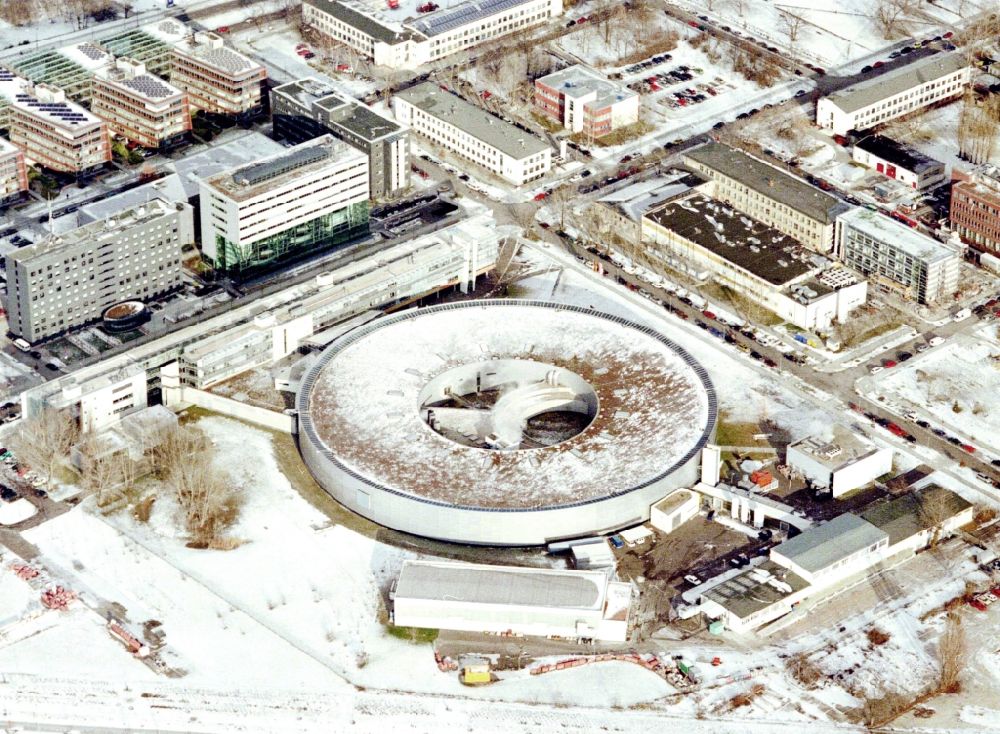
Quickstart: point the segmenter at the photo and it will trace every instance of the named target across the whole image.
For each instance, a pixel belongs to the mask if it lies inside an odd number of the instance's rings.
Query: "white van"
[[[13,340],[14,346],[18,349],[24,352],[30,351],[31,345],[27,341],[22,338],[17,338]]]

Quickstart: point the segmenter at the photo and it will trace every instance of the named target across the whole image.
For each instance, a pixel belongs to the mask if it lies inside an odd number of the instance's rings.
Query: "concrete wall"
[[[177,388],[163,388],[163,404],[172,408],[179,408],[185,405],[193,405],[268,428],[290,434],[295,432],[295,420],[294,416],[248,404],[188,386],[184,386]]]

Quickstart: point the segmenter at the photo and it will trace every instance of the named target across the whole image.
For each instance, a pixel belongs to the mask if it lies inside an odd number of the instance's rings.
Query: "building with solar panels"
[[[62,234],[52,235],[32,245],[15,250],[6,256],[8,325],[12,332],[32,343],[100,319],[104,309],[125,300],[148,300],[176,290],[182,283],[181,249],[194,241],[193,212],[187,203],[169,203],[156,199]]]
[[[81,176],[95,171],[111,161],[110,139],[106,123],[82,107],[67,100],[63,90],[43,84],[22,83],[15,88],[6,88],[14,94],[9,100],[9,136],[12,143],[22,150],[26,158],[38,165],[51,171]]]
[[[479,632],[624,642],[628,636],[632,603],[632,586],[628,583],[615,581],[603,570],[568,570],[473,564],[443,561],[418,561],[406,560],[390,594],[393,604],[393,624],[399,626]]]
[[[367,154],[369,158],[370,194],[373,199],[395,196],[408,186],[409,162],[408,149],[409,128],[355,100],[312,77],[279,86],[271,90],[271,104],[274,132],[277,137],[296,143],[300,143],[325,134],[331,134]]]
[[[552,149],[545,141],[497,117],[430,82],[426,82],[397,93],[393,98],[393,108],[396,119],[407,125],[419,134],[461,158],[476,164],[516,186],[542,177],[550,170]]]
[[[303,0],[303,22],[335,41],[346,44],[373,60],[375,64],[395,69],[413,69],[483,43],[539,25],[563,13],[562,0],[436,0],[434,12],[423,13],[418,8],[427,6],[422,0],[400,0],[389,6],[384,0]]]
[[[367,233],[369,211],[368,156],[330,135],[325,135],[259,161],[201,179],[199,183],[202,245],[203,256],[217,269],[237,277],[261,271],[312,252],[345,243]]]
[[[27,191],[28,185],[24,156],[20,149],[0,137],[0,206],[12,203],[20,199],[23,193]]]
[[[111,133],[152,150],[175,147],[184,140],[185,135],[191,128],[191,117],[186,94],[159,78],[147,73],[144,65],[134,59],[119,58],[113,67],[97,73],[93,84],[91,111],[106,122]]]
[[[235,51],[226,47],[222,38],[215,33],[200,32],[184,38],[171,49],[170,83],[188,95],[190,104],[193,109],[240,119],[257,115],[262,111],[262,86],[267,77],[266,68]]]

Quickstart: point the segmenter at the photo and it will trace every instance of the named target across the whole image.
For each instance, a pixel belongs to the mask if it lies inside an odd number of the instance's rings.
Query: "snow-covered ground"
[[[959,147],[957,136],[959,119],[963,105],[960,100],[944,106],[930,109],[915,119],[889,127],[888,132],[929,156],[946,164],[948,171],[971,171],[975,166],[958,158]],[[1000,164],[1000,145],[995,145],[989,163]]]
[[[996,325],[987,323],[976,330],[974,335],[957,334],[949,342],[891,370],[887,370],[874,379],[877,393],[891,401],[896,400],[951,432],[968,438],[977,446],[1000,451],[1000,411],[996,401],[1000,391],[1000,345]]]
[[[36,509],[27,499],[21,498],[11,502],[0,502],[0,525],[12,525],[23,521],[35,515]]]

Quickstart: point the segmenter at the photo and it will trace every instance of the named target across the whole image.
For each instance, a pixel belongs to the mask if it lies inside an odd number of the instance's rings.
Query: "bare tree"
[[[573,185],[565,185],[554,189],[549,199],[549,203],[559,212],[559,229],[565,229],[565,218],[567,207],[570,207],[573,201],[578,198],[578,193]]]
[[[940,667],[939,690],[944,693],[958,693],[961,689],[961,678],[968,661],[968,650],[965,631],[960,618],[953,613],[949,613],[946,619],[945,629],[938,643],[938,656]]]
[[[42,17],[42,9],[39,3],[34,0],[3,0],[0,4],[0,19],[14,26],[23,26],[37,22]]]
[[[925,526],[931,529],[931,537],[928,544],[931,548],[936,547],[942,536],[944,523],[953,517],[954,513],[950,493],[937,487],[931,487],[919,492],[916,496],[919,502],[918,513]]]
[[[959,157],[972,163],[979,164],[988,161],[994,151],[998,127],[998,113],[1000,113],[1000,98],[993,93],[981,102],[971,90],[965,94],[962,110],[959,117],[957,135],[959,146]]]
[[[36,471],[43,474],[45,481],[49,481],[59,463],[65,460],[76,441],[79,434],[77,422],[69,413],[46,407],[35,416],[26,420],[12,438],[11,447],[18,459]]]
[[[798,39],[801,27],[804,22],[802,17],[787,11],[782,11],[780,15],[780,19],[789,42],[790,46],[794,47]]]
[[[891,39],[899,33],[902,20],[912,8],[913,0],[878,0],[874,13],[874,19],[884,39]]]
[[[515,258],[521,246],[518,237],[512,236],[507,238],[502,242],[495,266],[491,272],[493,283],[493,293],[498,293],[502,296],[506,296],[510,285],[521,275],[522,265]]]

